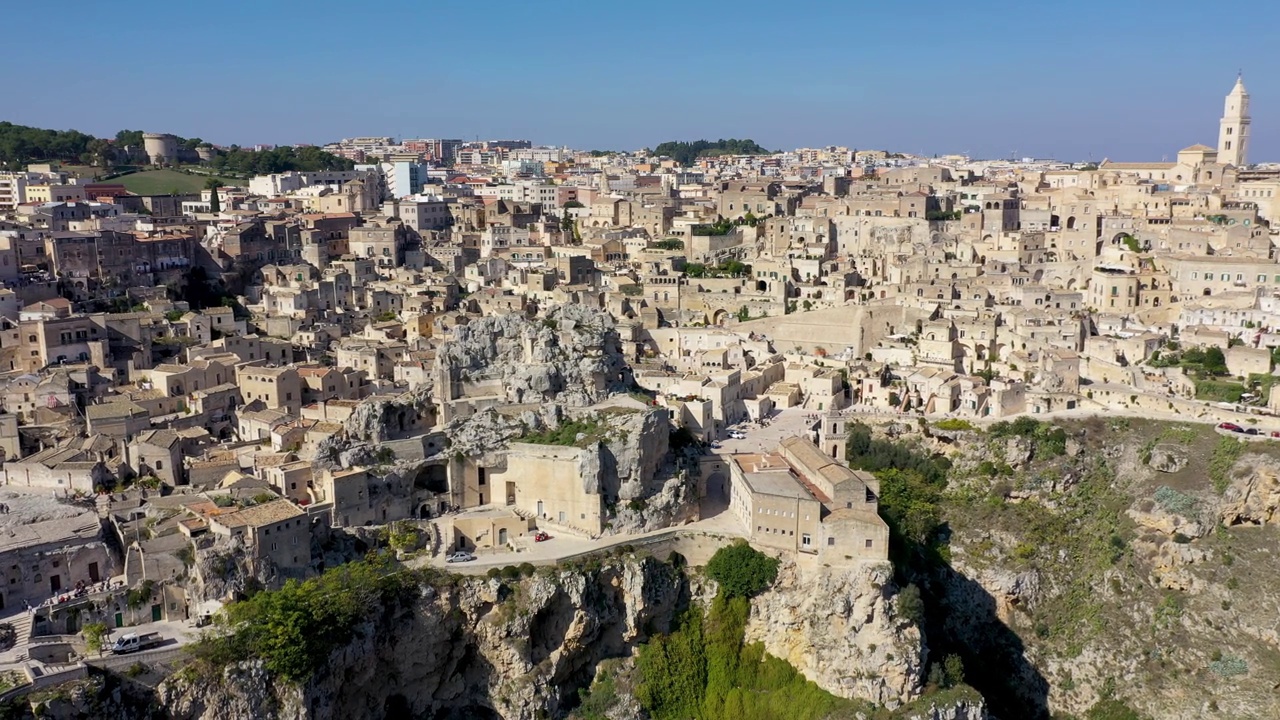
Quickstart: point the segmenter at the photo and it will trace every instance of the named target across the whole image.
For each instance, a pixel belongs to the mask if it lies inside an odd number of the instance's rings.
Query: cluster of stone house
[[[635,465],[653,476],[676,429],[708,445],[723,440],[733,426],[793,410],[814,416],[817,433],[753,452],[703,458],[704,482],[720,482],[752,542],[834,563],[885,559],[889,548],[874,477],[844,467],[844,417],[858,412],[987,418],[1113,406],[1153,410],[1196,401],[1196,379],[1158,359],[1194,347],[1223,349],[1229,383],[1274,373],[1273,349],[1280,347],[1280,258],[1273,224],[1280,220],[1280,167],[1247,164],[1248,98],[1242,83],[1231,90],[1217,148],[1193,144],[1169,162],[1080,164],[915,157],[836,147],[751,156],[700,157],[690,166],[642,153],[594,154],[513,141],[350,139],[331,148],[360,163],[349,171],[274,174],[187,196],[141,196],[44,167],[0,174],[0,471],[14,492],[100,499],[105,528],[50,526],[0,552],[24,553],[0,602],[6,605],[110,574],[163,581],[154,603],[160,614],[189,612],[180,595],[184,551],[232,544],[263,574],[282,580],[316,571],[312,542],[347,528],[438,518],[462,508],[437,549],[499,550],[523,544],[537,528],[598,537],[617,513],[602,444],[503,443],[468,454],[454,450],[453,428],[478,415],[525,419],[554,393],[528,384],[518,368],[494,373],[459,362],[450,344],[478,323],[515,316],[527,324],[488,364],[539,365],[538,351],[584,342],[576,329],[557,323],[556,308],[584,306],[611,318],[610,335],[579,351],[584,366],[606,354],[623,360],[631,404],[613,411],[646,414]],[[332,451],[371,412],[391,405],[375,438],[379,460]],[[1247,392],[1249,411],[1270,412],[1280,404]],[[118,559],[94,545],[113,532],[124,555]],[[40,548],[58,543],[82,553],[68,562]],[[392,473],[387,456],[417,469]]]

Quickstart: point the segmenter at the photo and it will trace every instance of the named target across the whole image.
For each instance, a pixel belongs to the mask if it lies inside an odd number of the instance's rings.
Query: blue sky
[[[1082,0],[1047,2],[832,0],[828,2],[557,0],[384,0],[367,3],[255,1],[186,2],[139,0],[112,6],[73,0],[54,9],[43,3],[5,3],[6,42],[0,120],[105,134],[124,128],[166,131],[225,144],[324,142],[352,135],[518,138],[584,148],[634,149],[673,139],[749,137],[773,149],[833,144],[926,153],[966,152],[979,157],[1037,156],[1076,160],[1157,160],[1195,142],[1215,145],[1223,98],[1241,67],[1253,100],[1253,161],[1280,160],[1280,81],[1273,49],[1280,8],[1275,0],[1210,3],[1188,0]]]

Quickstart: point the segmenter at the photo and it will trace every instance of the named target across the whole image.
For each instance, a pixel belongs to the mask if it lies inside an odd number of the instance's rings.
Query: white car
[[[475,560],[476,558],[473,554],[463,551],[457,551],[445,558],[447,563],[456,563],[467,562]]]
[[[746,439],[746,434],[740,431],[731,431],[728,436],[732,439]]]

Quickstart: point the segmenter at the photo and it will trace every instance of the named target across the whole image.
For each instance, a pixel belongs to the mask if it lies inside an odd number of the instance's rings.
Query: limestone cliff
[[[628,554],[572,567],[544,568],[519,577],[491,578],[430,575],[393,601],[369,609],[368,617],[355,627],[351,640],[336,647],[304,684],[289,683],[269,672],[263,658],[247,658],[224,665],[200,661],[168,677],[151,693],[138,683],[124,683],[133,694],[122,695],[117,683],[76,683],[48,694],[57,701],[40,701],[39,716],[51,720],[94,717],[188,720],[354,720],[381,718],[495,718],[506,720],[572,717],[582,690],[603,676],[617,679],[618,695],[607,717],[631,719],[645,716],[632,692],[641,678],[632,660],[639,644],[672,629],[675,619],[690,606],[708,607],[716,590],[714,581],[652,558]],[[898,708],[891,717],[915,720],[986,720],[982,699],[965,687],[919,698],[924,654],[919,629],[896,614],[891,570],[886,563],[838,569],[815,567],[802,572],[788,562],[773,589],[754,599],[745,638],[795,663],[811,680],[832,693]]]
[[[1280,710],[1273,688],[1280,642],[1274,620],[1280,613],[1273,559],[1280,499],[1280,464],[1271,443],[1239,445],[1208,427],[1127,420],[1068,422],[1066,450],[1048,448],[1043,431],[1015,440],[975,435],[956,449],[944,511],[950,561],[912,579],[923,588],[931,611],[926,633],[931,649],[963,656],[967,679],[983,692],[995,713],[1042,719],[1054,713],[1083,716],[1101,699],[1113,697],[1147,717],[1181,719],[1210,717],[1273,718]],[[994,455],[1006,461],[1008,469],[986,462]]]
[[[524,720],[564,714],[579,688],[589,684],[601,659],[625,655],[650,633],[666,630],[687,595],[682,576],[673,567],[650,559],[613,559],[592,570],[542,572],[522,581],[469,580],[423,586],[419,602],[367,621],[353,642],[335,652],[323,670],[302,687],[271,681],[257,660],[229,665],[215,681],[180,673],[159,686],[158,695],[173,717],[206,720],[319,720],[379,717],[436,717],[438,713],[466,710],[472,716]]]
[[[817,568],[802,572],[792,561],[783,564],[775,586],[754,600],[746,634],[749,641],[761,641],[769,653],[787,660],[813,681],[833,694],[848,698],[859,698],[893,708],[918,696],[923,688],[925,651],[920,632],[912,622],[898,616],[892,601],[897,590],[893,582],[893,569],[888,563],[862,564],[847,568]]]

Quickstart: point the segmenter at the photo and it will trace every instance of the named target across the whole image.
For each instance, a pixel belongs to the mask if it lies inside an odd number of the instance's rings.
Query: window
[[[869,538],[865,540],[865,548],[868,549],[872,549],[873,547],[873,540]]]
[[[830,548],[835,546],[835,538],[833,537],[828,537],[827,540],[827,544]]]
[[[155,464],[155,469],[158,470],[162,470],[163,468],[163,461],[157,460]]]
[[[809,533],[804,533],[801,540],[803,547],[811,547],[811,537]]]

